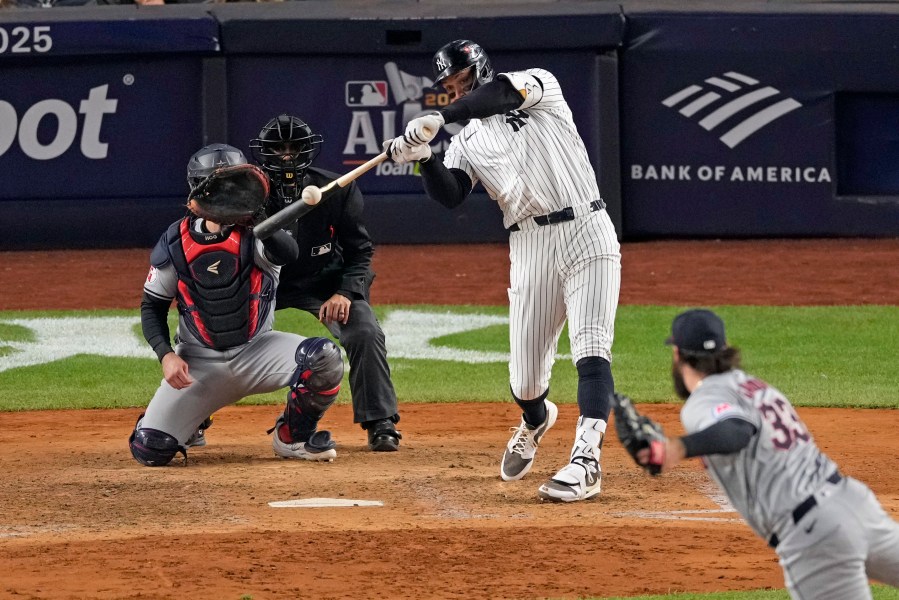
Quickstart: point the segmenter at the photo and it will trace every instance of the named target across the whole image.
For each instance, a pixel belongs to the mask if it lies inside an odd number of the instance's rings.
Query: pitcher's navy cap
[[[676,316],[672,323],[672,332],[665,344],[677,346],[681,351],[697,354],[710,354],[727,347],[726,341],[724,323],[714,312],[704,309],[691,309]]]

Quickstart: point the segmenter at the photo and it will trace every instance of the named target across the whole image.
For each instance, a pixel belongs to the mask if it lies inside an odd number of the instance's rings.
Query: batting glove
[[[412,120],[406,125],[405,136],[411,145],[418,145],[430,143],[445,124],[445,120],[442,114],[435,112]]]
[[[404,135],[391,140],[385,141],[384,147],[391,159],[395,162],[399,164],[425,160],[431,157],[432,153],[430,146],[426,144],[415,145],[406,140]]]

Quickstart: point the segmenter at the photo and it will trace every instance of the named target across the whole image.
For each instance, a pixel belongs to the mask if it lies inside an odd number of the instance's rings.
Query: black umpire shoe
[[[368,431],[368,445],[371,450],[377,452],[390,452],[397,451],[399,446],[399,441],[402,437],[401,433],[397,431],[394,423],[390,418],[367,422],[362,426]]]

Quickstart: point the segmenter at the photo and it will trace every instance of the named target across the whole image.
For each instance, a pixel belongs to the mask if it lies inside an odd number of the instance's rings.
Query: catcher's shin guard
[[[330,339],[317,337],[304,339],[299,345],[296,352],[297,367],[288,394],[287,403],[279,433],[284,441],[301,442],[308,441],[315,432],[318,422],[324,413],[335,401],[340,388],[344,367],[340,349]]]

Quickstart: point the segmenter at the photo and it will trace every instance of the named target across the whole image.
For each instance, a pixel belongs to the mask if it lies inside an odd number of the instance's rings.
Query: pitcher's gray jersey
[[[726,493],[734,506],[759,535],[767,539],[790,519],[793,508],[824,485],[826,478],[837,471],[837,466],[817,448],[808,430],[792,406],[779,390],[739,369],[724,373],[708,376],[691,395],[681,411],[681,419],[688,434],[702,430],[723,419],[740,418],[756,426],[757,433],[748,446],[738,453],[706,456],[702,459],[711,475]]]
[[[705,455],[703,460],[709,472],[752,528],[775,548],[784,572],[787,589],[794,600],[871,600],[869,577],[895,586],[899,585],[899,524],[886,513],[871,490],[860,481],[840,474],[836,465],[818,449],[805,425],[780,391],[740,370],[707,376],[690,396],[681,412],[681,420],[688,433],[700,431],[724,419],[737,418],[750,422],[757,429],[748,446],[736,453]]]
[[[457,168],[466,172],[474,185],[480,181],[491,198],[496,200],[504,215],[504,226],[508,228],[528,217],[543,215],[571,207],[587,206],[600,197],[593,168],[556,77],[546,70],[534,68],[520,72],[504,73],[497,75],[509,80],[525,99],[520,109],[483,119],[473,119],[453,138],[444,158],[444,164],[449,168]]]

